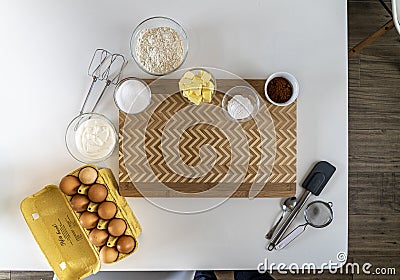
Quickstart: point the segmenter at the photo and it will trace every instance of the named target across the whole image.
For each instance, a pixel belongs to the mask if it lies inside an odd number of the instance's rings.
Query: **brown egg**
[[[89,203],[90,202],[86,195],[77,194],[73,196],[70,202],[72,209],[77,212],[82,212],[86,210]]]
[[[88,195],[89,199],[93,202],[98,203],[103,202],[106,198],[108,194],[108,190],[107,189],[104,185],[100,184],[94,184],[89,188]]]
[[[59,186],[62,192],[68,195],[72,195],[76,194],[81,184],[77,177],[70,175],[63,177],[61,181]]]
[[[100,251],[100,258],[103,263],[111,263],[117,260],[119,254],[116,248],[114,247],[103,246]]]
[[[95,183],[98,177],[98,173],[96,169],[92,167],[88,166],[81,169],[78,176],[80,181],[84,184],[86,185],[90,185]]]
[[[79,220],[80,220],[80,224],[86,229],[91,229],[95,228],[99,219],[99,217],[94,213],[86,211],[87,212],[82,213]]]
[[[105,230],[101,230],[96,228],[92,230],[89,235],[89,239],[92,244],[96,246],[103,246],[107,242],[109,235],[107,231]]]
[[[119,218],[113,218],[109,223],[107,228],[109,233],[113,236],[117,237],[123,235],[127,227],[127,226],[124,220]]]
[[[119,238],[116,245],[118,251],[122,253],[128,254],[133,251],[136,246],[136,242],[134,238],[131,236],[124,235],[124,236],[119,237]]]
[[[110,201],[105,201],[100,204],[97,211],[100,218],[107,220],[114,218],[114,215],[115,217],[117,211],[117,207],[115,203]]]

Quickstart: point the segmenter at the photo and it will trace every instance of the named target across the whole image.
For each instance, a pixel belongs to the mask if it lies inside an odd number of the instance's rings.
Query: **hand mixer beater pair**
[[[83,105],[81,107],[79,115],[83,114],[89,97],[96,82],[101,81],[105,81],[105,85],[102,90],[99,96],[91,110],[88,112],[93,112],[96,108],[103,96],[106,90],[111,84],[116,85],[119,81],[123,70],[127,64],[127,62],[123,55],[119,54],[113,54],[108,51],[104,49],[96,49],[94,53],[88,69],[88,75],[92,77],[92,81],[88,91],[85,98]]]

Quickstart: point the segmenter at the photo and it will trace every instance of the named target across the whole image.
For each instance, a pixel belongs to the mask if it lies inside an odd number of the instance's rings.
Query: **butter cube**
[[[213,83],[210,81],[209,82],[208,81],[204,87],[205,88],[210,89],[208,90],[214,91],[215,87]]]
[[[210,102],[211,102],[213,91],[212,91],[209,89],[203,89],[202,92],[203,99],[204,101],[209,103]]]
[[[202,85],[203,81],[202,81],[201,77],[196,75],[192,80],[193,83],[197,85],[197,86]]]
[[[182,84],[183,84],[187,85],[191,83],[192,83],[192,79],[191,79],[184,77],[180,80],[181,85]]]
[[[205,82],[205,83],[210,81],[211,77],[210,73],[209,73],[205,71],[200,71],[200,76],[202,81]]]
[[[190,101],[195,104],[197,105],[201,103],[202,101],[202,96],[200,95],[201,96],[196,95],[191,92],[190,92],[188,96],[189,101]]]
[[[180,81],[179,84],[179,88],[182,92],[183,91],[188,89],[188,85]]]
[[[199,104],[202,102],[211,102],[212,96],[214,92],[215,86],[211,80],[211,74],[206,71],[200,70],[195,75],[192,71],[187,71],[179,81],[179,88],[182,93],[182,95],[186,98],[191,102],[195,104]]]
[[[190,71],[188,71],[184,74],[183,78],[185,78],[190,79],[190,80],[194,78],[195,75]]]
[[[187,84],[187,89],[193,89],[198,88],[198,84],[196,84],[196,83],[192,81],[190,84]]]
[[[200,96],[202,95],[202,91],[201,87],[196,87],[198,88],[191,88],[191,93],[196,94],[194,95]]]

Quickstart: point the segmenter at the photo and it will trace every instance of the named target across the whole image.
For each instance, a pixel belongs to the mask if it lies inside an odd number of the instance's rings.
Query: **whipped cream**
[[[76,132],[75,136],[76,146],[79,152],[84,156],[91,159],[96,160],[106,157],[111,154],[115,147],[116,143],[116,139],[114,129],[110,123],[105,120],[99,119],[88,119],[80,124]]]

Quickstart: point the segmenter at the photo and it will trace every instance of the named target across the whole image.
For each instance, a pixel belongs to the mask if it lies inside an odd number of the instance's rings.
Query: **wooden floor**
[[[357,275],[334,275],[327,273],[320,275],[273,275],[277,279],[387,279],[400,279],[400,123],[400,36],[394,29],[358,54],[349,59],[349,243],[349,261],[362,263],[369,262],[375,267],[396,267],[397,276]],[[389,20],[389,15],[377,1],[373,0],[354,1],[350,0],[348,6],[349,38],[349,47],[353,46]],[[52,279],[52,272],[26,272],[6,271],[0,273],[0,279]],[[225,280],[232,279],[232,272],[219,272],[219,278]]]

